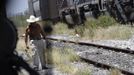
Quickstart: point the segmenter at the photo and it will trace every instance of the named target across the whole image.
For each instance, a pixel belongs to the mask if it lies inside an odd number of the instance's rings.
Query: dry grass
[[[82,37],[81,38],[81,39],[88,40],[104,40],[113,39],[117,40],[117,39],[121,40],[128,39],[134,34],[134,28],[129,26],[123,25],[113,25],[115,26],[110,26],[106,28],[102,28],[92,29],[87,28],[87,27],[85,28],[81,26],[76,28],[78,32],[79,33],[80,33]],[[53,26],[53,30],[54,28],[53,34],[62,34],[71,35],[75,35],[75,30],[71,29],[68,29],[67,25],[62,23],[58,23],[57,25]],[[19,37],[20,36],[25,33],[25,27],[22,27],[18,28]]]
[[[53,63],[51,64],[57,65],[65,63],[74,62],[79,60],[79,58],[72,49],[68,49],[64,48],[62,49],[58,48],[54,48],[51,50],[47,50],[46,54],[48,59],[47,62],[49,63]],[[50,56],[51,56],[51,57],[50,58]],[[53,59],[50,59],[51,58]]]
[[[88,40],[102,40],[115,39],[115,40],[117,39],[122,40],[130,38],[134,33],[132,32],[134,32],[134,28],[133,28],[128,25],[123,25],[116,23],[116,21],[112,18],[108,16],[100,16],[98,20],[94,19],[91,19],[91,18],[86,21],[85,26],[79,26],[74,29],[68,29],[67,25],[63,23],[59,23],[57,24],[53,27],[54,31],[53,35],[54,34],[63,34],[74,35],[76,34],[75,29],[81,37],[81,39]]]
[[[132,28],[128,26],[118,25],[114,25],[116,26],[110,26],[107,28],[100,28],[96,29],[91,32],[90,30],[86,29],[84,33],[85,36],[81,39],[83,39],[90,40],[88,39],[99,40],[106,40],[113,39],[118,40],[116,39],[123,40],[128,39],[134,34],[133,31],[134,33],[134,28]]]
[[[82,36],[81,38],[85,40],[104,40],[113,39],[117,40],[117,39],[121,40],[128,39],[134,34],[134,28],[130,27],[131,26],[121,25],[115,25],[111,26],[104,28],[101,27],[93,29],[91,28],[86,27],[86,28],[83,27],[77,28],[78,34],[79,32]],[[75,33],[75,31],[71,29],[68,29],[67,26],[63,25],[65,24],[59,23],[56,25],[55,25],[54,29],[54,33],[52,34],[63,34],[74,35]]]
[[[66,73],[70,75],[90,75],[90,71],[89,70],[85,68],[81,70],[82,69],[79,69],[75,66],[72,64],[71,63],[81,60],[79,58],[72,49],[66,48],[53,48],[51,52],[51,50],[47,50],[46,54],[48,59],[47,58],[47,63],[51,64],[49,63],[54,64],[54,67],[55,65],[57,69],[64,73]]]
[[[85,69],[77,69],[77,70],[75,74],[76,75],[90,75],[90,72],[88,68],[83,68]]]
[[[72,66],[74,65],[68,64],[59,64],[57,67],[57,69],[64,73],[72,75],[77,72],[75,71],[77,70],[76,67]]]
[[[111,26],[106,29],[99,29],[98,32],[97,30],[95,34],[96,34],[94,37],[94,39],[124,39],[122,40],[126,39],[129,39],[133,33],[134,31],[134,27],[133,29],[129,27],[125,26],[121,26],[117,25],[118,26]]]
[[[53,30],[53,34],[63,34],[74,35],[74,30],[72,29],[68,29],[67,25],[63,23],[57,23],[57,24],[53,26],[54,32]]]
[[[61,66],[60,64],[58,69],[61,71],[70,75],[90,75],[90,72],[88,68],[81,69],[74,66],[70,64],[66,65],[65,64],[61,64]]]
[[[24,40],[25,39],[19,38],[17,45],[16,51],[17,50],[25,50],[26,48]]]
[[[62,23],[57,23],[56,25],[52,25],[53,31],[52,35],[53,34],[59,34],[74,35],[76,34],[76,30],[77,32],[81,37],[81,39],[88,40],[101,40],[116,39],[122,40],[130,38],[134,33],[132,32],[134,32],[134,28],[131,27],[127,25],[122,25],[115,22],[113,18],[111,18],[108,16],[100,16],[98,20],[94,19],[91,19],[91,18],[86,21],[85,26],[79,26],[74,29],[68,29],[68,26],[66,24]],[[25,28],[27,27],[24,27],[20,26],[19,28],[18,26],[18,31],[19,35],[21,35],[25,32]],[[43,22],[45,21],[41,22],[39,23],[41,24],[45,23]]]
[[[19,36],[21,36],[25,33],[26,27],[19,27],[17,28]]]
[[[110,75],[123,75],[119,70],[115,69],[111,69],[110,71]]]

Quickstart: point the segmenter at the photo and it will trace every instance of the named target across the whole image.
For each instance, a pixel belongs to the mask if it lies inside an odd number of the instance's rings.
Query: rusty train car
[[[34,14],[35,12],[35,15],[41,16],[43,20],[61,21],[61,20],[69,24],[73,24],[77,23],[79,24],[84,23],[84,22],[89,15],[95,18],[97,18],[101,15],[107,13],[114,18],[115,18],[115,20],[121,23],[127,23],[131,22],[131,24],[134,20],[134,0],[28,0],[29,2],[29,6],[31,14]],[[88,16],[87,13],[90,13]]]

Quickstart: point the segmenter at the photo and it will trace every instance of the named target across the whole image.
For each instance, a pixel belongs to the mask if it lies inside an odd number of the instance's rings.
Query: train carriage
[[[134,20],[134,0],[29,0],[29,7],[31,14],[38,15],[36,16],[41,16],[43,20],[47,20],[58,21],[62,19],[63,19],[67,20],[67,16],[69,16],[69,15],[73,18],[71,15],[73,15],[68,11],[72,11],[75,10],[75,14],[77,14],[78,18],[77,16],[78,20],[79,20],[83,23],[84,18],[86,21],[85,16],[87,19],[87,16],[91,15],[95,18],[98,18],[100,15],[105,13],[106,12],[110,13],[108,14],[115,18],[118,22],[123,23],[133,22]],[[66,21],[65,21],[63,22],[68,22]],[[86,14],[89,13],[91,14]]]

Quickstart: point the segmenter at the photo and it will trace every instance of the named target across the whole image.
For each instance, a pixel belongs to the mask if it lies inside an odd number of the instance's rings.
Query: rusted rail
[[[56,38],[58,39],[55,38],[47,37],[47,39],[56,40],[54,41],[59,40],[65,42],[74,43],[78,43],[76,44],[83,45],[92,46],[105,49],[114,51],[119,52],[121,52],[129,54],[134,54],[134,50],[126,49],[114,47],[108,46],[97,44],[92,43],[80,42],[76,41],[78,42],[74,41],[62,39],[60,39]]]
[[[97,67],[105,68],[109,69],[113,68],[111,69],[117,69],[123,73],[123,74],[128,75],[134,75],[134,73],[132,72],[127,71],[116,67],[114,67],[111,65],[109,65],[95,61],[91,60],[81,57],[79,58],[86,62],[94,65]]]

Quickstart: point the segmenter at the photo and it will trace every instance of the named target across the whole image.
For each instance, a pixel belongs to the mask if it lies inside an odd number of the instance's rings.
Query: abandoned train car
[[[110,15],[116,19],[116,21],[120,22],[121,23],[126,23],[131,22],[131,24],[134,20],[134,0],[27,0],[29,1],[29,5],[30,13],[35,15],[37,16],[41,16],[43,20],[48,20],[57,21],[61,20],[65,22],[65,23],[72,24],[78,23],[78,24],[82,23],[86,20],[87,16],[91,16],[95,18],[99,18],[98,17],[106,12]]]

